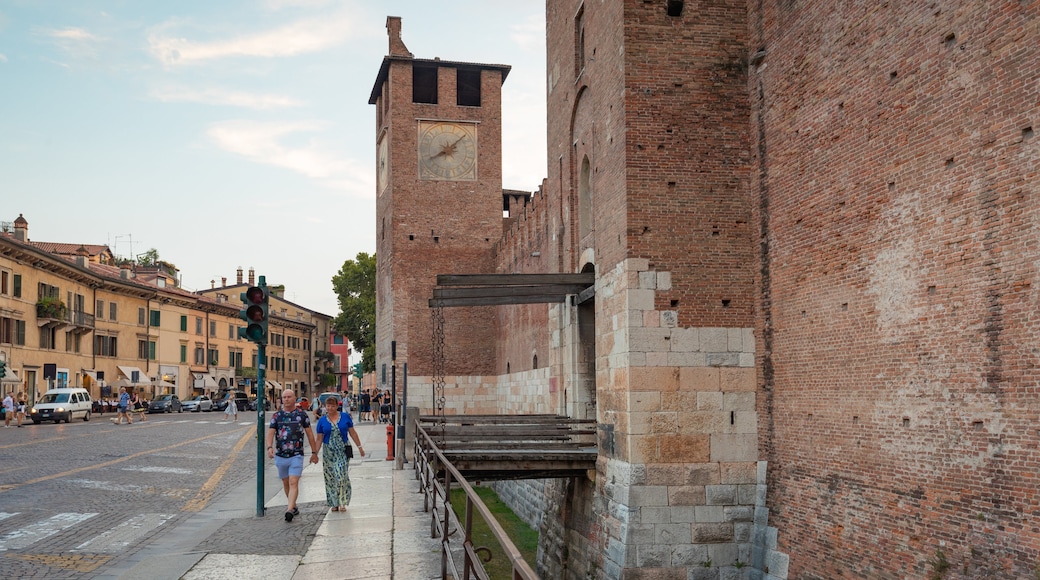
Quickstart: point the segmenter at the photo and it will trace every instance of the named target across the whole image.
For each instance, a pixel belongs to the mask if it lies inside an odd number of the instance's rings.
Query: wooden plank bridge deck
[[[595,469],[597,454],[595,421],[546,414],[542,415],[472,415],[420,416],[419,425],[438,446],[447,460],[469,481],[577,477],[585,477],[588,471]]]

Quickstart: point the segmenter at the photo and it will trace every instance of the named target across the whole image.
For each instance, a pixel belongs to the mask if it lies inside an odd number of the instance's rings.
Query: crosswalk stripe
[[[0,538],[0,552],[10,550],[21,549],[79,523],[99,515],[96,513],[59,513],[48,519],[33,523],[23,528],[9,532]]]
[[[148,513],[150,514],[139,514],[111,529],[106,531],[76,547],[71,551],[76,552],[103,553],[108,554],[118,553],[135,543],[148,533],[162,525],[172,518],[173,515]]]
[[[0,512],[0,520],[3,520],[13,516],[18,515],[18,512],[12,513]]]

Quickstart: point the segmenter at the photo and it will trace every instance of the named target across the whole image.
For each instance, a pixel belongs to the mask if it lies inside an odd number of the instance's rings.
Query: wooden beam
[[[430,308],[441,307],[484,306],[492,306],[522,304],[560,303],[565,301],[567,295],[563,294],[557,295],[518,296],[504,297],[466,298],[435,298],[429,299],[428,303]]]
[[[483,287],[465,287],[433,288],[433,298],[478,298],[512,296],[553,295],[560,294],[564,295],[571,294],[577,294],[588,288],[583,285],[573,285],[554,284],[550,285],[491,286]]]
[[[549,273],[545,274],[471,274],[437,275],[437,286],[487,286],[559,284],[593,286],[595,282],[595,273],[581,273],[577,274],[559,273]]]

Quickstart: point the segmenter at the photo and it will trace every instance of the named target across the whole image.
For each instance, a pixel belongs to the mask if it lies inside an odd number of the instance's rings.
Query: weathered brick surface
[[[818,1],[749,3],[750,48],[768,51],[749,77],[755,159],[752,190],[759,201],[755,222],[762,233],[763,310],[758,329],[767,331],[761,374],[768,397],[759,399],[759,414],[770,417],[758,438],[770,465],[770,524],[779,528],[779,550],[790,554],[790,577],[927,576],[939,549],[953,565],[948,577],[1032,578],[1040,553],[1037,506],[1040,447],[1038,387],[1037,242],[1040,99],[1040,7],[1037,2],[839,3]]]

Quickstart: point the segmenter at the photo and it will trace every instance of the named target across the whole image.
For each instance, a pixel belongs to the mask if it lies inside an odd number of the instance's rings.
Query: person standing
[[[16,402],[17,427],[21,428],[25,417],[26,409],[28,402],[27,397],[24,391],[19,391]]]
[[[318,453],[308,414],[296,407],[296,395],[291,389],[285,389],[281,396],[281,409],[273,414],[266,437],[268,457],[273,458],[287,498],[287,510],[284,517],[286,522],[291,522],[294,516],[300,515],[296,503],[299,491],[299,482],[304,466],[304,448],[303,439],[305,435],[312,451],[310,460],[312,464],[318,462]]]
[[[4,411],[5,428],[10,428],[10,422],[15,413],[15,409],[14,400],[9,392],[4,398],[2,403]]]
[[[359,421],[370,420],[371,398],[367,389],[362,391],[359,397]]]
[[[348,471],[350,458],[348,434],[358,448],[362,458],[366,455],[353,424],[350,414],[341,412],[339,408],[339,398],[330,397],[325,400],[325,414],[317,421],[316,430],[318,434],[316,452],[325,450],[322,456],[327,505],[331,506],[331,511],[345,511],[351,500],[352,489]]]
[[[227,392],[227,403],[225,407],[225,420],[233,421],[237,422],[237,411],[238,413],[236,396],[234,389]]]
[[[117,408],[117,417],[113,422],[116,424],[121,424],[124,417],[129,425],[133,423],[130,415],[130,396],[126,391],[125,387],[120,387],[120,393]]]
[[[135,390],[130,400],[130,406],[128,410],[128,418],[131,413],[138,413],[140,422],[144,422],[147,409],[145,409],[140,397],[139,393]]]

